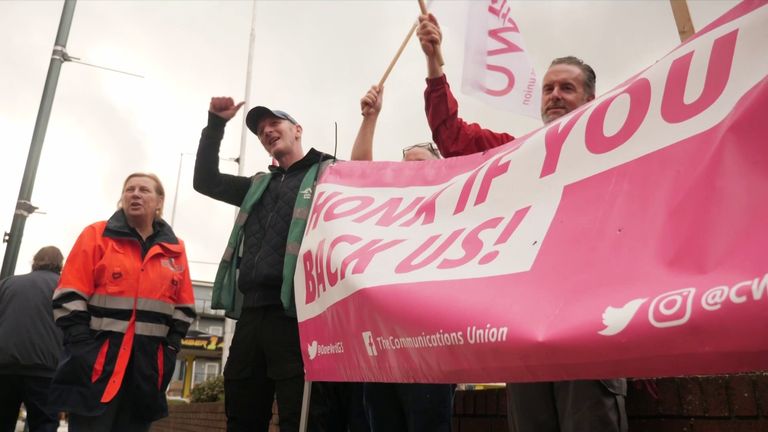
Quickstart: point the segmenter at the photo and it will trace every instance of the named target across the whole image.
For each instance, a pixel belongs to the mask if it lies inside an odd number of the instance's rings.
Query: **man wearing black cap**
[[[243,103],[235,104],[231,97],[213,97],[210,102],[207,127],[202,131],[194,172],[194,187],[198,192],[241,208],[214,284],[214,304],[223,293],[230,292],[239,299],[225,305],[229,316],[239,316],[224,372],[225,382],[225,404],[228,431],[267,431],[272,412],[273,394],[277,396],[280,431],[298,431],[302,400],[304,373],[293,294],[292,277],[312,194],[299,192],[313,186],[322,162],[333,158],[312,148],[304,155],[301,142],[302,128],[294,118],[284,112],[261,107],[252,108],[245,117],[247,125],[278,165],[269,167],[269,173],[260,173],[251,178],[222,174],[218,167],[218,153],[226,122],[236,115]],[[316,405],[314,395],[310,419]],[[318,406],[323,412],[327,412],[327,406]]]

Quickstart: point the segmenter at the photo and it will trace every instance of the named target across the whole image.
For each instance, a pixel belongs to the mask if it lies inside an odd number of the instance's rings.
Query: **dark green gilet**
[[[212,298],[212,309],[223,309],[227,318],[236,319],[240,316],[244,297],[237,287],[239,261],[243,244],[245,223],[253,206],[257,204],[272,178],[272,173],[259,172],[255,175],[248,191],[241,205],[226,248],[218,268],[213,287]],[[292,218],[289,229],[283,268],[283,280],[281,288],[281,302],[288,315],[296,316],[293,285],[294,276],[299,250],[309,214],[317,178],[319,173],[332,161],[328,160],[313,164],[303,178],[296,199]],[[304,193],[309,189],[312,193]]]

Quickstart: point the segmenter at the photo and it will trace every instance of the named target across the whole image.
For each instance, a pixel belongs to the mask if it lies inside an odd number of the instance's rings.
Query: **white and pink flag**
[[[725,373],[765,369],[768,364],[768,94],[768,3],[745,1],[647,69],[591,103],[546,126],[493,151],[439,161],[413,162],[340,162],[328,168],[317,187],[295,275],[296,299],[305,369],[309,380],[425,382],[500,382]]]
[[[532,62],[525,50],[521,33],[510,12],[510,6],[507,0],[481,0],[469,2],[467,18],[465,49],[461,92],[475,97],[496,108],[540,119],[540,85],[535,73]]]

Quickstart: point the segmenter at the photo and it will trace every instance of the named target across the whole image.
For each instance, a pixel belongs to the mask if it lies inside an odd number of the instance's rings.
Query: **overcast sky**
[[[210,280],[228,236],[235,209],[197,194],[192,188],[191,173],[200,130],[205,124],[208,101],[212,95],[228,95],[244,101],[253,1],[85,1],[78,2],[66,50],[86,62],[143,74],[142,79],[71,63],[63,65],[31,202],[46,214],[34,214],[27,221],[17,268],[19,273],[28,271],[32,254],[43,245],[54,244],[67,254],[82,228],[113,213],[124,177],[135,170],[158,173],[166,188],[166,219],[170,219],[174,200],[177,206],[173,229],[186,241],[193,279]],[[251,103],[289,111],[304,127],[304,150],[314,147],[332,154],[334,150],[334,122],[338,123],[338,157],[347,159],[360,121],[359,98],[379,79],[419,11],[415,0],[281,1],[256,1],[255,40]],[[667,0],[625,1],[513,1],[513,13],[540,77],[552,58],[573,54],[582,58],[596,69],[599,95],[658,60],[680,43],[673,17]],[[64,1],[4,1],[0,1],[0,36],[3,59],[0,63],[0,162],[0,230],[9,231],[55,36]],[[431,139],[423,111],[425,59],[415,38],[408,46],[385,86],[384,106],[377,131],[374,154],[379,160],[399,160],[401,147]],[[541,126],[537,120],[498,111],[459,93],[464,44],[463,3],[453,0],[436,0],[432,8],[443,26],[445,70],[459,100],[461,117],[495,130],[521,135]],[[735,5],[736,1],[689,1],[693,23],[699,29]],[[248,134],[245,173],[263,170],[269,161],[257,140]],[[238,156],[243,116],[231,120],[221,151],[223,157]],[[224,161],[221,167],[236,172],[236,164]]]

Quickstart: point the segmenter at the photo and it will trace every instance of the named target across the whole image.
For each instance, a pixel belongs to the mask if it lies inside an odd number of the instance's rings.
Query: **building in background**
[[[195,300],[195,309],[197,317],[190,327],[187,335],[182,341],[182,347],[177,357],[176,366],[173,377],[167,391],[167,396],[188,399],[192,388],[207,379],[222,374],[222,358],[224,338],[224,310],[211,310],[212,282],[193,281]]]

